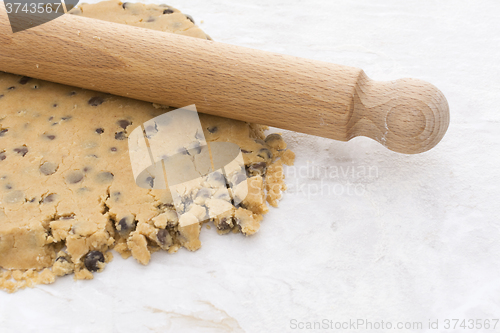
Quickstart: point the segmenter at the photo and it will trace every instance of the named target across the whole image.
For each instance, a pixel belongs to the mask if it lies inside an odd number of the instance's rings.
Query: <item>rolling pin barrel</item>
[[[449,123],[448,103],[442,93],[434,86],[421,80],[405,79],[388,82],[378,82],[369,79],[361,69],[273,53],[169,33],[85,18],[74,15],[66,15],[28,30],[12,33],[4,6],[0,3],[0,70],[12,73],[161,104],[177,107],[195,104],[199,112],[267,125],[343,141],[359,136],[371,137],[393,151],[410,154],[423,152],[435,146],[445,134]]]

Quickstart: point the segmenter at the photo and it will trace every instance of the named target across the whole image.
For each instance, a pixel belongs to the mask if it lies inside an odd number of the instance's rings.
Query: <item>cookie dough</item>
[[[155,188],[153,179],[143,178],[151,187],[136,185],[130,157],[128,139],[136,128],[173,109],[163,106],[0,72],[0,288],[10,292],[37,284],[53,283],[56,277],[74,273],[76,279],[90,279],[112,259],[111,248],[124,257],[132,256],[142,264],[148,264],[152,252],[162,250],[174,253],[181,247],[194,251],[200,248],[199,234],[203,223],[213,223],[218,233],[240,232],[249,236],[257,231],[269,205],[276,206],[284,188],[283,163],[292,165],[294,156],[279,134],[264,135],[265,126],[200,114],[200,123],[206,142],[230,142],[240,147],[244,165],[241,172],[224,175],[214,170],[205,177],[202,185],[187,187],[183,193],[180,208],[168,190]],[[84,4],[71,10],[72,14],[80,15],[200,38],[211,39],[194,24],[193,18],[169,6],[136,4],[107,1],[92,5]],[[247,196],[240,202],[234,199],[238,192],[237,187],[246,177]],[[210,217],[211,211],[219,215]],[[228,199],[224,191],[232,196]]]

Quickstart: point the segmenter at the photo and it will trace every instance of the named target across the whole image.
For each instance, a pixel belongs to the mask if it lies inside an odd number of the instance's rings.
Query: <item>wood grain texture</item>
[[[370,80],[361,69],[273,53],[168,33],[70,15],[66,15],[37,27],[13,34],[2,2],[0,6],[0,70],[65,84],[177,107],[195,104],[199,112],[262,124],[343,141],[359,136],[371,137],[393,151],[410,154],[423,152],[435,146],[445,134],[449,123],[448,103],[442,93],[430,83],[414,79],[380,82]]]

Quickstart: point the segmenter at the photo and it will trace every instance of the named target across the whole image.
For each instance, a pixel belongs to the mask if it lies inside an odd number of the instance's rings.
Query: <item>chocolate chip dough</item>
[[[268,204],[276,206],[284,188],[283,163],[292,165],[294,156],[279,134],[264,135],[267,127],[213,116],[200,114],[200,122],[207,142],[222,141],[236,143],[242,150],[249,193],[241,203],[234,205],[229,202],[222,214],[198,223],[181,223],[169,191],[141,188],[136,184],[132,173],[128,145],[128,137],[136,127],[172,109],[162,106],[0,72],[0,288],[10,292],[40,283],[53,283],[56,277],[74,273],[75,279],[90,279],[112,259],[111,248],[124,257],[132,256],[144,265],[148,263],[152,252],[162,250],[174,253],[181,247],[194,251],[200,248],[199,234],[203,223],[213,223],[218,233],[240,232],[249,236],[258,230],[263,216],[268,210]],[[80,15],[200,38],[211,39],[194,24],[193,18],[169,6],[163,5],[147,5],[107,1],[92,5],[83,4],[73,9],[71,14]],[[185,204],[185,209],[211,209],[210,205],[222,204],[212,200],[214,194],[203,190],[195,193]],[[227,180],[236,185],[243,180],[240,175]],[[210,181],[219,182],[215,173]]]

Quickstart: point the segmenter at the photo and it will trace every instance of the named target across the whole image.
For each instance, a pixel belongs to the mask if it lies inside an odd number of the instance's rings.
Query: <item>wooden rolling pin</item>
[[[432,84],[417,79],[404,79],[387,82],[379,82],[369,79],[361,69],[236,46],[179,35],[70,15],[64,15],[48,23],[13,34],[2,2],[0,6],[0,70],[55,82],[177,107],[195,104],[199,112],[262,124],[343,141],[359,136],[371,137],[393,151],[410,154],[423,152],[435,146],[445,134],[449,123],[448,103],[442,93]]]

